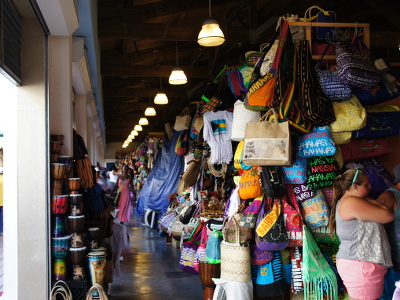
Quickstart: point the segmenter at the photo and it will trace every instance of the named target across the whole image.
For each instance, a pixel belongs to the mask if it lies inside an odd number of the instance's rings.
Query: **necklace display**
[[[214,163],[213,165],[210,161],[210,158],[207,158],[207,162],[209,169],[210,173],[216,177],[221,177],[225,175],[227,171],[228,164],[226,163],[222,163],[221,165],[221,169],[219,170],[216,169]]]

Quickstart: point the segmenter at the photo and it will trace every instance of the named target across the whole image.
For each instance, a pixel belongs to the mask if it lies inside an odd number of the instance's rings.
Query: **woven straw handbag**
[[[181,113],[180,115],[176,116],[176,118],[174,126],[174,130],[179,131],[181,131],[189,129],[191,122],[192,118],[190,115],[190,110],[187,106]]]
[[[234,217],[232,219],[235,225],[235,235],[236,239],[235,243],[229,243],[225,241],[225,232],[223,238],[224,239],[221,243],[221,278],[227,280],[242,282],[247,282],[251,280],[251,267],[250,246],[241,246],[239,242],[239,227],[237,222]],[[223,221],[225,222],[228,218]]]

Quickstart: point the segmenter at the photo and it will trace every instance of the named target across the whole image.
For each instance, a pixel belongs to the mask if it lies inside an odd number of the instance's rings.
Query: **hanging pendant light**
[[[147,116],[156,116],[156,109],[155,111],[154,107],[147,107],[144,113],[146,117]]]
[[[209,18],[203,22],[201,31],[200,32],[198,36],[198,43],[202,46],[207,47],[211,47],[218,46],[224,43],[225,39],[224,35],[217,22],[214,18],[211,17],[211,0],[209,0]]]
[[[149,124],[148,119],[144,117],[145,118],[140,118],[139,122],[138,123],[138,124],[143,126],[144,125],[148,125]]]
[[[143,129],[141,125],[135,125],[134,130],[137,131],[142,131]]]
[[[132,130],[131,133],[132,135],[137,136],[138,136],[138,132],[136,130]]]
[[[176,53],[177,65],[172,71],[169,78],[169,83],[172,85],[179,85],[186,84],[187,82],[187,78],[183,70],[179,67],[178,66],[178,54],[177,41],[176,43]]]
[[[167,96],[162,90],[162,85],[161,76],[160,79],[160,90],[156,95],[154,99],[154,103],[158,105],[164,105],[168,104],[168,100]]]

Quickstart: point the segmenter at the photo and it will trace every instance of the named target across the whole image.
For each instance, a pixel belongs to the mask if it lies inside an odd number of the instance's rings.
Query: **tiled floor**
[[[132,215],[131,222],[126,224],[130,237],[130,248],[123,250],[123,262],[121,262],[121,276],[118,277],[114,276],[114,281],[110,286],[109,292],[111,295],[110,299],[117,300],[152,300],[167,299],[182,300],[186,299],[195,300],[201,300],[204,296],[199,275],[193,275],[180,271],[179,266],[180,250],[166,243],[166,237],[160,237],[156,230],[142,225],[140,217]]]

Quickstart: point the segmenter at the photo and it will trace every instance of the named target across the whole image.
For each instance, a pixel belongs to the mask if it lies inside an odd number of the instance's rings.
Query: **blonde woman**
[[[379,298],[383,294],[384,280],[384,276],[388,268],[392,266],[392,262],[390,252],[390,246],[383,225],[393,220],[393,213],[379,202],[368,197],[369,192],[371,187],[367,176],[361,169],[349,169],[335,179],[333,186],[334,190],[334,196],[332,209],[330,219],[330,229],[337,234],[341,242],[338,253],[336,255],[338,272],[341,277],[348,292],[350,300],[374,300]]]

